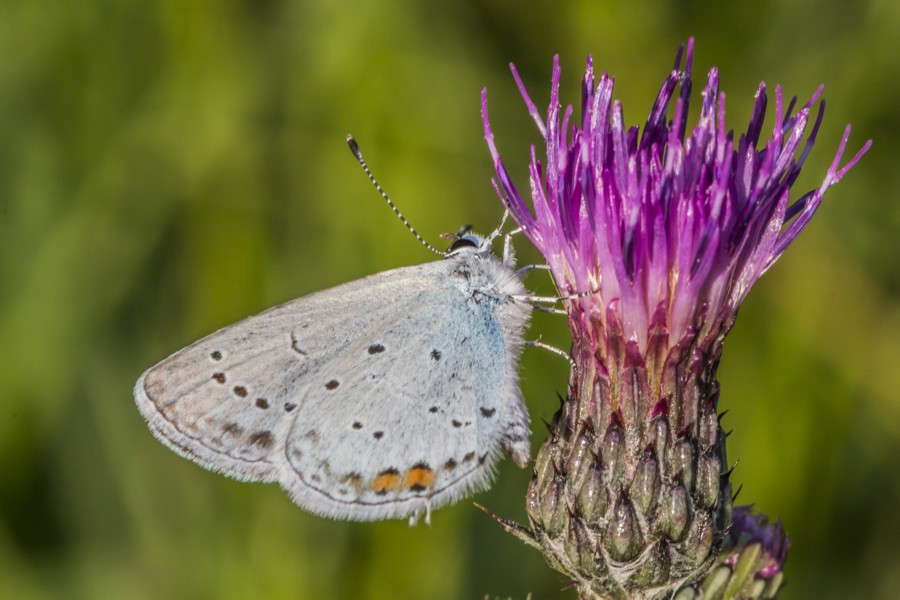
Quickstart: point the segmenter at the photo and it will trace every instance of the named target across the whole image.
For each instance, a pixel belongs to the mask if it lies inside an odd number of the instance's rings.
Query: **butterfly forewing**
[[[277,479],[273,464],[274,439],[279,428],[292,418],[309,382],[309,374],[340,351],[340,336],[335,335],[336,330],[345,331],[343,338],[348,344],[358,324],[345,316],[363,302],[371,311],[391,302],[391,295],[401,293],[400,278],[386,272],[292,301],[224,328],[174,354],[143,374],[135,388],[136,403],[155,434],[175,450],[209,468],[241,479],[266,481]]]

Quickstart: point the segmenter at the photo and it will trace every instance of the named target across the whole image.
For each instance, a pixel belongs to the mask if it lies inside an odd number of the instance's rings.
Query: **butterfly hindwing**
[[[507,351],[494,305],[463,299],[449,269],[419,298],[407,304],[402,313],[382,311],[372,313],[363,334],[335,360],[323,366],[302,403],[287,440],[285,455],[289,468],[282,482],[298,503],[326,516],[364,520],[404,516],[429,506],[436,507],[453,500],[471,490],[485,487],[511,422],[527,428],[527,416],[508,373],[516,371],[515,356]]]

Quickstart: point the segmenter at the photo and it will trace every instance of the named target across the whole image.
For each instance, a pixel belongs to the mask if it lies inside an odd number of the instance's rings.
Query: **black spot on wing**
[[[244,433],[244,429],[239,424],[235,423],[227,423],[222,429],[223,433],[232,436],[236,437],[240,437]]]
[[[351,472],[346,474],[339,479],[339,483],[348,483],[352,485],[359,485],[362,481],[362,475],[357,472]]]
[[[248,442],[252,446],[257,446],[264,449],[270,448],[274,442],[274,437],[271,431],[257,431],[250,435]]]

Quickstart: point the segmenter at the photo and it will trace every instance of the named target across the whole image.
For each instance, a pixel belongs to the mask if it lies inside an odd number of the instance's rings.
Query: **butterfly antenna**
[[[374,177],[362,155],[359,147],[355,139],[352,135],[347,135],[347,142],[350,149],[362,167],[367,176],[395,214],[420,243],[433,252],[442,256],[446,256],[446,253],[439,250],[427,242],[410,224],[405,218],[382,188]]]

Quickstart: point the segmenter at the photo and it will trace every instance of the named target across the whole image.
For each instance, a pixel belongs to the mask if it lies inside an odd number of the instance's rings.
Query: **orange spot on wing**
[[[435,474],[433,470],[425,465],[418,465],[408,469],[404,475],[404,487],[409,488],[416,488],[420,489],[432,487],[435,481]]]
[[[399,488],[401,481],[399,473],[395,470],[389,470],[383,472],[374,478],[371,484],[371,488],[377,493],[385,493],[388,491],[393,491]]]

